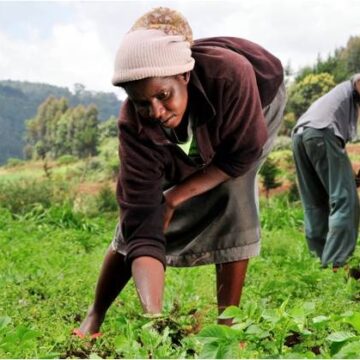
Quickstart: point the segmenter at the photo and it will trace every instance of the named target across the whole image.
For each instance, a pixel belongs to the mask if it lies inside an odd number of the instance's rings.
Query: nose
[[[149,115],[152,119],[156,119],[157,120],[161,119],[164,113],[165,113],[165,109],[161,102],[160,102],[156,100],[150,105],[149,110]]]

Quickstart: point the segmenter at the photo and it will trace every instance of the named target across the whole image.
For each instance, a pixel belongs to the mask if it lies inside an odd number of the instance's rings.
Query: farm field
[[[9,212],[2,211],[0,221],[0,292],[0,358],[66,358],[70,357],[176,358],[182,357],[225,358],[230,357],[269,358],[329,358],[335,355],[341,358],[353,358],[360,352],[360,284],[343,270],[334,273],[329,269],[320,269],[319,263],[308,254],[303,239],[301,227],[301,210],[297,205],[288,209],[280,198],[263,207],[263,247],[261,256],[251,261],[250,267],[240,308],[229,308],[228,315],[235,316],[236,324],[230,329],[216,325],[214,271],[212,266],[188,269],[168,269],[167,274],[164,317],[158,320],[143,317],[131,282],[110,310],[102,330],[105,335],[92,344],[89,340],[74,339],[70,334],[84,315],[91,300],[100,264],[115,224],[115,214],[90,219],[79,217],[64,208],[53,209],[41,216],[29,215],[13,220]]]
[[[360,200],[360,32],[359,23],[360,1],[317,0],[311,4],[281,0],[264,2],[206,1],[119,1],[0,1],[0,69],[0,359],[360,359],[360,231],[356,206]],[[197,265],[213,258],[206,249],[218,249],[215,261],[234,261],[237,252],[246,258],[233,263],[162,269],[158,262],[165,246],[174,250],[172,264],[184,249],[185,264]],[[125,242],[118,241],[120,248],[126,247],[132,264],[120,263],[121,257],[108,251],[118,233],[120,214]],[[305,236],[306,230],[311,248],[320,254],[322,246],[315,239],[328,229],[322,258],[335,262],[326,266],[310,251]],[[261,252],[251,239],[261,234]],[[299,192],[298,178],[302,184],[304,205]],[[221,183],[235,176],[237,181]],[[330,218],[321,218],[328,209]],[[245,246],[236,251],[237,242]],[[257,257],[245,259],[256,251]],[[113,304],[104,316],[112,298]]]
[[[26,166],[22,178],[38,176],[38,181],[26,184],[32,189],[14,187],[18,174],[12,169],[1,168],[2,180],[11,180],[1,188],[2,194],[12,192],[12,196],[3,202],[0,213],[0,358],[358,358],[360,353],[360,291],[359,274],[360,249],[356,251],[347,268],[334,272],[330,269],[321,269],[319,261],[308,253],[303,234],[303,215],[300,201],[289,201],[286,185],[271,191],[269,199],[261,198],[262,251],[260,256],[251,260],[240,307],[229,307],[222,316],[235,318],[232,328],[217,325],[214,266],[185,269],[167,268],[164,310],[161,318],[150,318],[142,315],[133,284],[129,283],[122,294],[111,308],[102,329],[103,336],[95,341],[74,338],[71,333],[79,324],[93,298],[94,288],[104,254],[112,237],[118,213],[105,206],[109,200],[105,191],[99,206],[99,199],[84,198],[79,202],[59,201],[69,193],[69,188],[58,186],[56,196],[50,200],[38,166],[34,166],[37,176]],[[90,180],[77,184],[77,194],[93,196],[101,191],[102,183],[94,175]],[[360,155],[359,146],[355,145],[348,149],[354,165]],[[53,167],[66,178],[66,170],[57,170]],[[283,159],[284,155],[274,154],[275,158]]]

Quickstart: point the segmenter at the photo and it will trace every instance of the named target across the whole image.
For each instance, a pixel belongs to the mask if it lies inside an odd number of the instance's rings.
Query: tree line
[[[55,159],[63,155],[67,154],[82,158],[96,155],[99,142],[101,137],[114,136],[117,134],[115,117],[99,126],[98,111],[95,105],[78,105],[74,107],[69,106],[69,102],[65,97],[59,98],[50,95],[39,107],[36,116],[26,121],[26,130],[24,154],[27,159],[51,157]],[[319,56],[314,66],[303,67],[287,85],[288,99],[285,111],[284,120],[280,135],[289,136],[296,121],[316,99],[329,91],[337,84],[348,79],[355,73],[360,72],[360,36],[352,36],[348,41],[346,47],[338,48],[324,59]],[[75,90],[78,98],[85,94],[84,88],[79,85]],[[286,70],[287,75],[294,75],[289,66]]]
[[[332,89],[336,85],[341,82],[349,79],[354,74],[360,72],[360,36],[353,36],[348,39],[347,46],[338,48],[323,60],[319,55],[316,62],[313,66],[308,66],[301,68],[292,81],[287,85],[288,99],[285,111],[284,122],[280,134],[283,135],[290,135],[291,131],[297,120],[308,108],[314,101]],[[287,75],[293,75],[292,69],[287,68]]]
[[[63,98],[67,98],[69,107],[74,107],[80,104],[86,106],[94,104],[98,111],[98,119],[101,123],[113,116],[118,114],[121,102],[114,93],[97,92],[86,90],[82,84],[75,84],[72,92],[67,88],[40,83],[36,83],[24,81],[0,80],[0,165],[6,163],[9,158],[23,158],[23,152],[25,144],[25,121],[36,116],[39,107],[49,96],[53,96],[58,99]]]
[[[114,117],[110,117],[108,121],[100,124],[98,117],[98,111],[96,105],[78,105],[74,107],[70,107],[67,98],[62,98],[58,99],[50,95],[39,107],[35,117],[26,121],[26,130],[24,154],[26,159],[43,159],[47,158],[56,159],[63,155],[71,155],[79,158],[83,158],[96,155],[99,142],[102,136],[116,136],[116,122]]]

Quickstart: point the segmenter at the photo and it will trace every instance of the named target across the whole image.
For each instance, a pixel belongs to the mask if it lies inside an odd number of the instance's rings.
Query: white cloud
[[[0,77],[4,79],[11,79],[44,82],[72,88],[74,83],[82,83],[89,89],[94,89],[104,91],[113,91],[114,89],[111,83],[113,64],[113,54],[104,45],[91,21],[77,24],[53,24],[50,35],[42,39],[35,28],[31,36],[26,41],[11,38],[5,33],[0,33]]]
[[[188,20],[193,29],[195,38],[222,35],[242,37],[259,43],[279,57],[285,66],[290,60],[294,70],[315,62],[318,54],[326,56],[340,46],[345,46],[350,35],[360,35],[360,0],[304,0],[300,1],[284,0],[187,1],[161,1],[125,1],[106,3],[93,2],[89,3],[80,2],[75,4],[80,18],[91,18],[96,22],[100,36],[114,54],[122,35],[128,30],[133,22],[145,12],[156,6],[169,6],[182,12]]]
[[[284,0],[190,1],[131,1],[115,2],[60,2],[61,7],[51,6],[46,2],[36,2],[36,15],[43,10],[42,16],[24,16],[32,4],[18,3],[14,8],[0,2],[1,9],[8,10],[0,26],[0,79],[39,81],[72,88],[74,83],[82,83],[90,90],[112,91],[118,94],[122,92],[111,85],[114,58],[116,50],[123,35],[137,18],[155,6],[169,6],[183,13],[193,28],[195,38],[222,35],[243,37],[259,43],[279,57],[285,66],[289,61],[294,69],[316,62],[317,54],[326,56],[340,46],[345,46],[350,35],[360,35],[360,0],[304,0],[300,1]],[[15,26],[20,15],[22,29],[26,29],[26,34],[18,32],[19,26]],[[58,8],[59,16],[53,13]]]

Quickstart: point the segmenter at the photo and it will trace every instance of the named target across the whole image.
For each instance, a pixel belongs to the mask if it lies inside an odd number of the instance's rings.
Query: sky
[[[167,6],[180,11],[188,20],[193,30],[194,38],[213,36],[232,36],[241,37],[260,44],[280,59],[284,66],[289,65],[295,72],[304,66],[313,64],[319,56],[325,58],[337,48],[345,46],[350,36],[360,36],[360,0],[277,0],[193,1],[189,0],[173,1],[29,1],[0,1],[0,80],[17,80],[38,82],[67,87],[72,91],[75,83],[84,84],[87,90],[113,92],[120,98],[125,97],[121,89],[112,86],[111,81],[115,54],[123,36],[141,15],[157,6]]]

